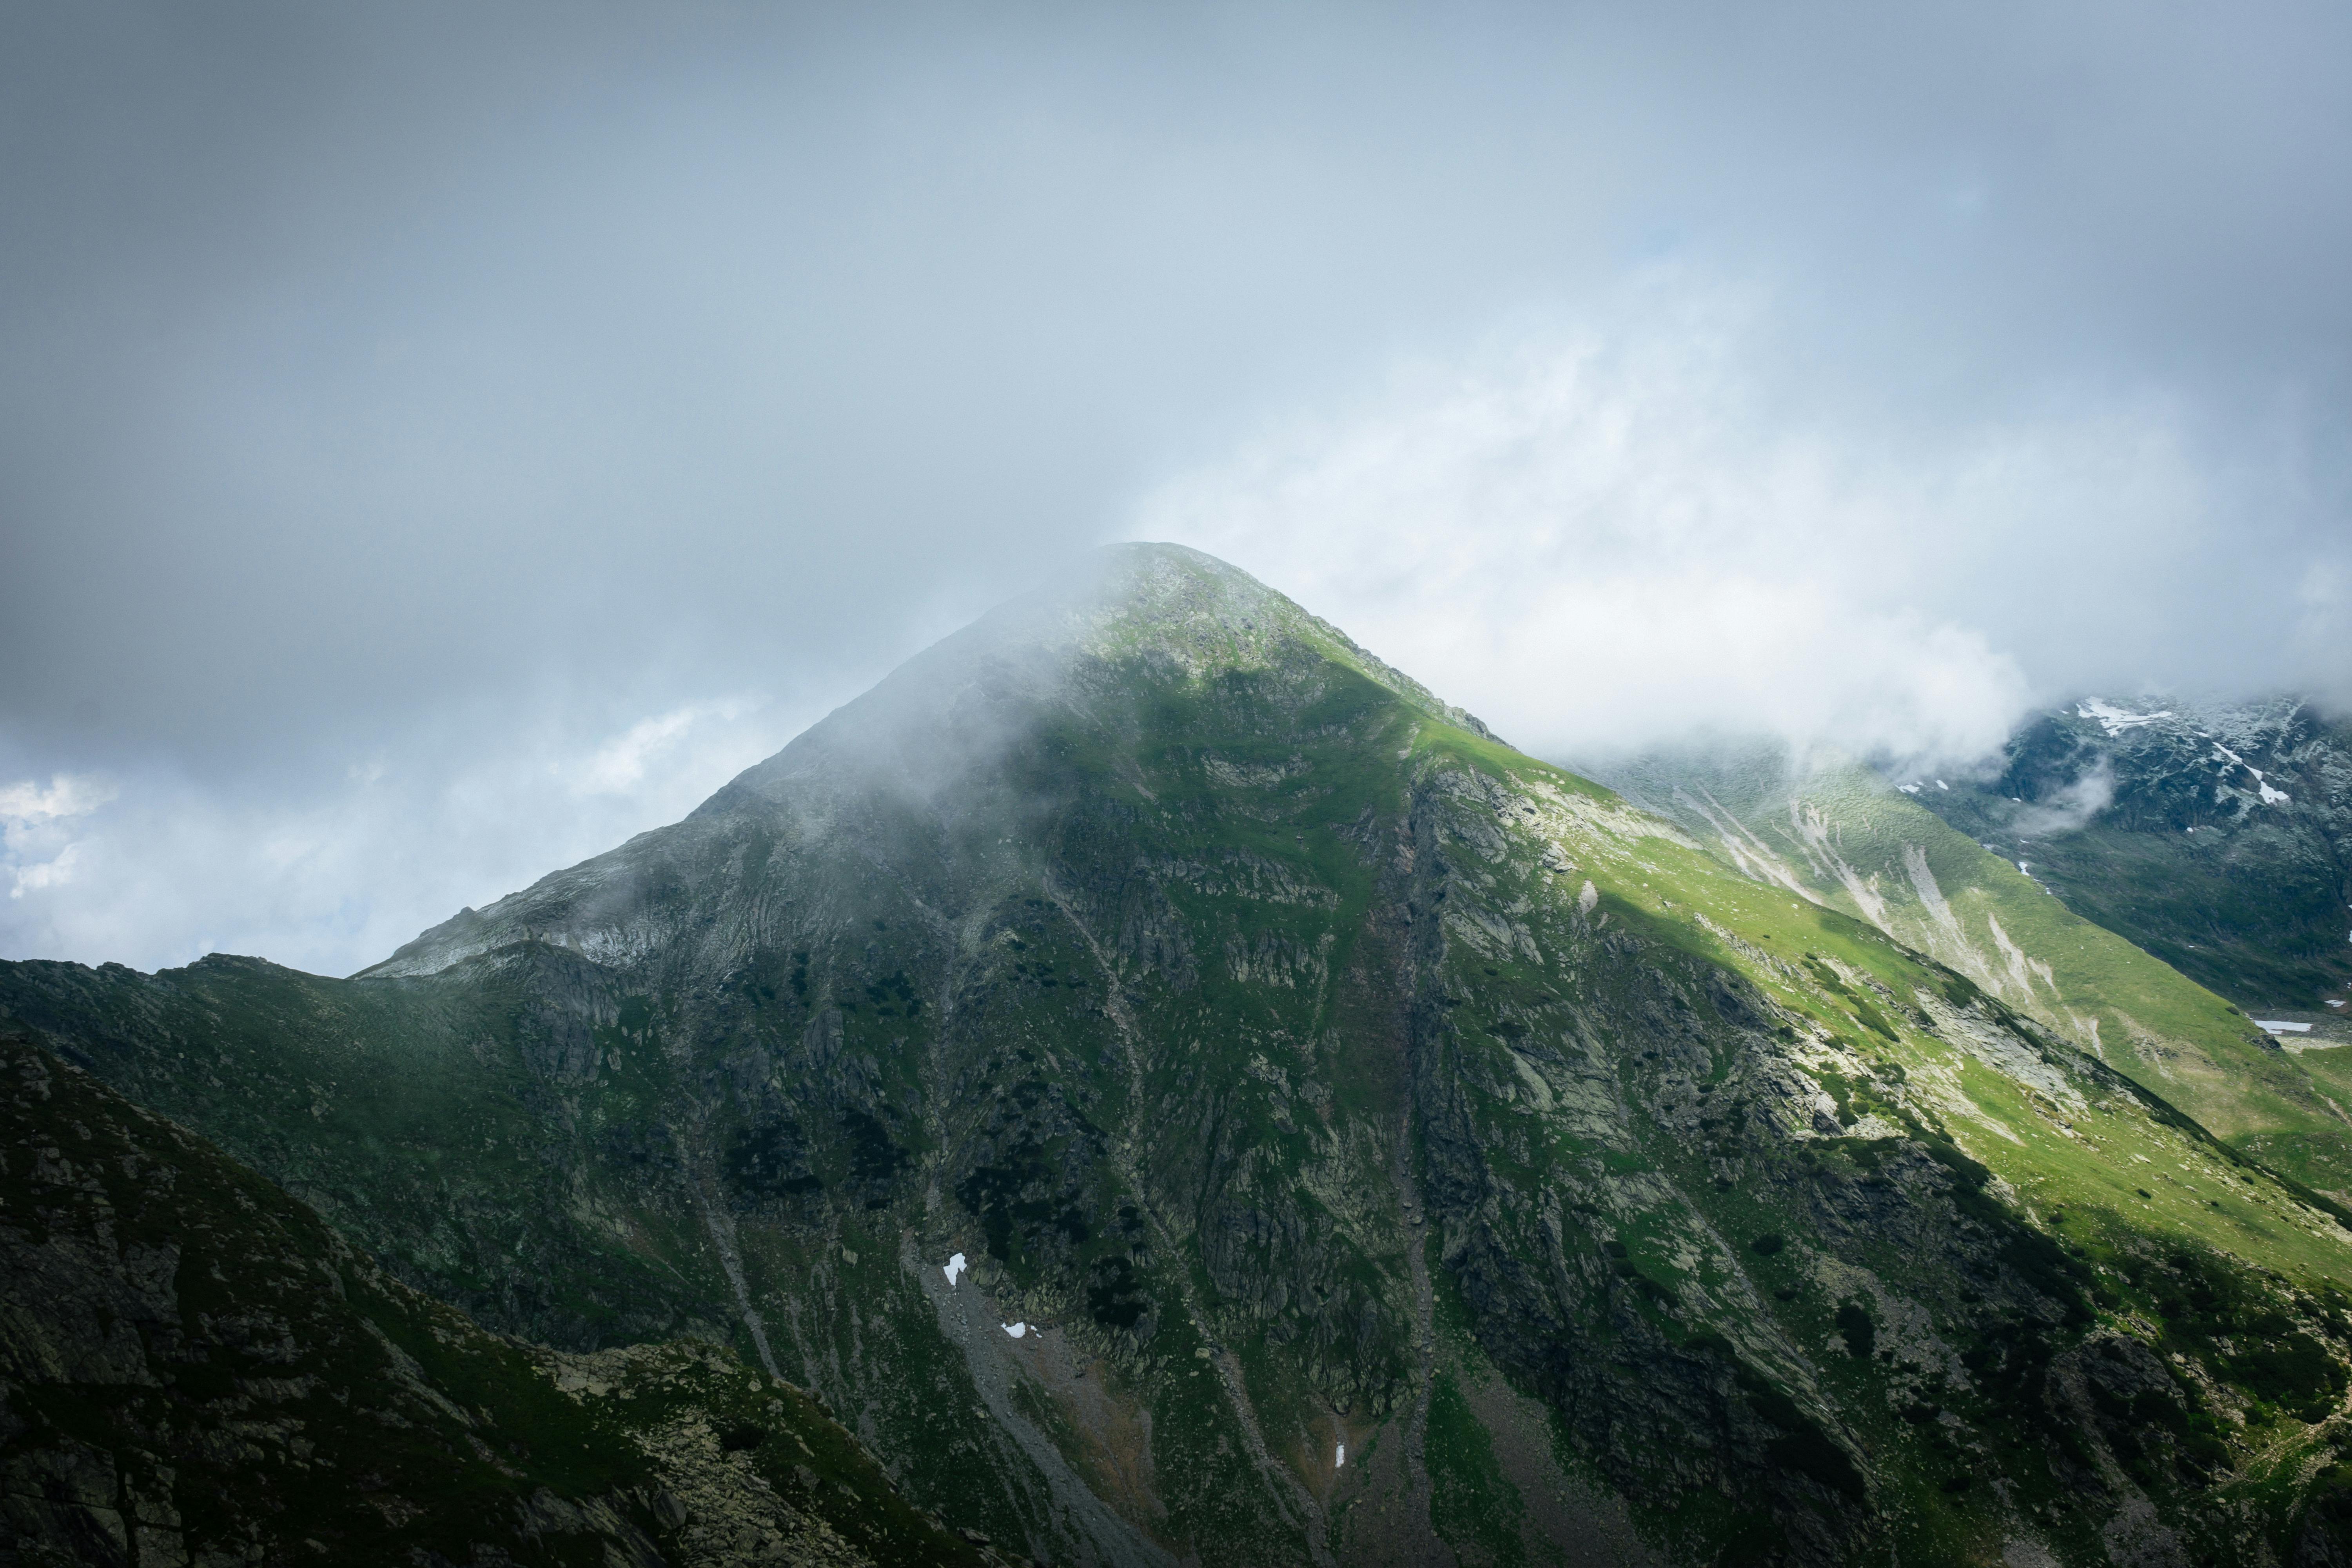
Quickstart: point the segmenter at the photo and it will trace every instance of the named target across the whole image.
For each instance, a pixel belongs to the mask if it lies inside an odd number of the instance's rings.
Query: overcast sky
[[[5,4],[0,35],[0,955],[174,964],[217,948],[341,973],[441,919],[668,819],[932,638],[1092,543],[1178,537],[1248,566],[1533,750],[1570,757],[1714,724],[1965,758],[2037,701],[2163,687],[2352,698],[2351,14],[2336,5],[910,6]]]

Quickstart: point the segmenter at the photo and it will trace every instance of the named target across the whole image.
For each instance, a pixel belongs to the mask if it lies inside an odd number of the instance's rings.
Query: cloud
[[[478,905],[682,815],[741,768],[772,752],[812,714],[732,697],[702,700],[615,726],[557,710],[486,751],[471,725],[412,730],[366,762],[325,765],[257,793],[156,767],[109,781],[72,776],[0,788],[1,865],[12,878],[11,897],[0,910],[0,952],[152,968],[182,963],[215,950],[257,954],[312,972],[343,973],[373,962],[463,905]]]
[[[2268,610],[2216,597],[2214,558],[2237,552],[2228,512],[2243,496],[2220,494],[2177,410],[2159,399],[2123,393],[2015,417],[1925,426],[1828,395],[1788,360],[1769,297],[1669,269],[1631,284],[1603,311],[1528,326],[1459,357],[1409,363],[1367,397],[1275,420],[1234,454],[1163,486],[1133,516],[1139,536],[1170,536],[1236,559],[1532,750],[1570,757],[1641,746],[1708,729],[1957,762],[1990,751],[2028,707],[2104,679],[2257,682],[2292,673],[2243,632]]]
[[[2090,769],[2044,800],[2025,805],[2010,819],[2009,827],[2019,837],[2027,839],[2075,832],[2085,826],[2112,804],[2116,787],[2112,760],[2102,752]]]
[[[675,752],[698,723],[712,721],[726,723],[739,720],[760,706],[756,699],[735,699],[687,705],[643,720],[596,750],[578,773],[573,788],[583,795],[632,795],[643,786],[649,769]]]
[[[61,886],[72,880],[74,866],[82,847],[79,843],[68,843],[49,860],[11,867],[12,882],[10,899],[20,899],[28,890],[39,890]]]
[[[56,774],[46,787],[32,780],[0,788],[0,825],[9,827],[25,826],[87,815],[112,799],[119,791],[110,781],[92,776]]]
[[[2352,710],[2352,660],[2344,656],[2352,646],[2352,545],[2339,544],[2331,557],[2314,560],[2303,571],[2291,597],[2293,611],[2285,625],[2294,648],[2312,673],[2314,692],[2342,709]]]
[[[119,789],[112,781],[97,776],[56,774],[46,786],[32,779],[0,788],[0,868],[10,876],[9,900],[21,900],[26,892],[59,888],[74,880],[82,847],[69,824],[96,811],[115,798]]]

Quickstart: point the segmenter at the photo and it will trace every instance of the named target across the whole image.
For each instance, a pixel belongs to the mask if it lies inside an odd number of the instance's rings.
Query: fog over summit
[[[203,12],[104,5],[2,17],[1,304],[0,953],[163,964],[220,948],[346,973],[439,920],[670,819],[953,627],[1106,540],[1178,539],[1234,562],[1531,751],[1567,757],[1717,727],[1957,757],[1994,745],[2023,711],[2078,693],[2299,691],[2342,702],[2352,619],[2345,254],[2352,147],[2334,68],[2352,42],[2337,12],[2285,5],[2209,18],[2095,7],[1900,16],[1868,8],[1387,12],[871,11],[311,10],[262,5]]]

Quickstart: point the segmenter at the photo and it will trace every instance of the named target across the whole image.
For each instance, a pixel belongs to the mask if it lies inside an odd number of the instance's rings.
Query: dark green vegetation
[[[720,1348],[687,1342],[570,1357],[488,1334],[451,1309],[394,1282],[300,1204],[193,1135],[131,1104],[19,1035],[0,1038],[0,1548],[9,1563],[156,1564],[239,1562],[615,1563],[980,1563],[983,1554],[914,1513],[859,1446],[803,1392],[751,1370]]]
[[[843,1410],[912,1502],[1047,1562],[1709,1563],[2284,1562],[2336,1550],[2350,1237],[2330,1213],[2096,1056],[2035,1006],[1766,876],[1742,875],[1665,822],[1517,752],[1248,578],[1189,551],[1120,552],[1103,583],[1014,605],[935,648],[667,828],[443,926],[350,982],[223,959],[154,976],[42,963],[0,968],[0,1004],[110,1081],[247,1157],[417,1286],[570,1350],[709,1329]],[[2275,1064],[2234,1011],[2194,985],[2129,972],[2164,1000],[2167,1035],[2208,1065]]]

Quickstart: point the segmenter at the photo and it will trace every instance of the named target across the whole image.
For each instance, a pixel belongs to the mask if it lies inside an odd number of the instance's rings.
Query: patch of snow
[[[2329,999],[2325,1002],[2326,1005],[2334,1008],[2343,1008],[2347,1005],[2344,1000]]]
[[[1948,791],[1949,787],[1946,782],[1940,779],[1935,781],[1938,790]]]
[[[1344,1468],[1346,1454],[1346,1447],[1344,1443],[1336,1445],[1335,1468]]]
[[[2292,798],[2285,793],[2268,784],[2263,771],[2252,767],[2238,753],[2217,741],[2212,741],[2217,756],[2237,766],[2243,767],[2253,776],[2262,802],[2270,805],[2287,804]]]
[[[1915,795],[1920,792],[1922,786],[1916,784],[1897,784],[1897,789],[1903,793]]]
[[[2016,862],[2021,874],[2029,874],[2029,862],[2022,860]]]
[[[2274,1036],[2291,1033],[2299,1034],[2308,1033],[2312,1027],[2311,1024],[2280,1020],[2257,1019],[2252,1021],[2260,1028]]]
[[[966,1270],[968,1267],[965,1256],[958,1251],[944,1266],[943,1270],[950,1289],[954,1287],[961,1273]]]
[[[2077,705],[2078,716],[2094,719],[2100,722],[2106,734],[2113,737],[2131,730],[2173,717],[2171,710],[2143,714],[2130,712],[2096,699],[2089,699]]]
[[[1017,1340],[1025,1337],[1028,1331],[1028,1325],[1024,1321],[1001,1326],[1004,1332],[1010,1337]]]

